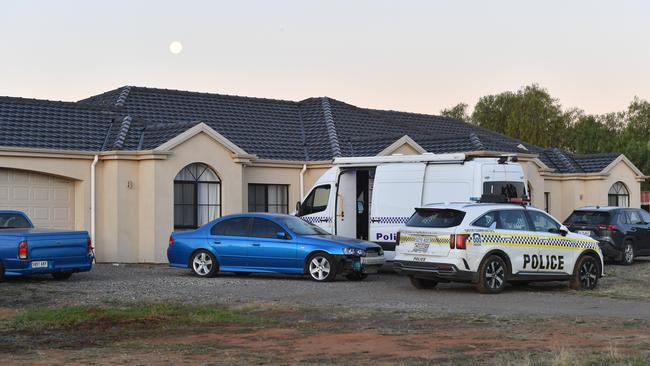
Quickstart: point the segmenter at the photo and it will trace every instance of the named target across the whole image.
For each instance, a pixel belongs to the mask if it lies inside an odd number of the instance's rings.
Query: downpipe
[[[93,262],[96,263],[96,255],[95,251],[96,245],[96,166],[99,160],[99,155],[95,155],[93,161],[91,165],[91,174],[90,181],[91,179],[90,196],[91,194],[90,211],[91,218],[90,227],[90,233],[91,239],[93,246]]]

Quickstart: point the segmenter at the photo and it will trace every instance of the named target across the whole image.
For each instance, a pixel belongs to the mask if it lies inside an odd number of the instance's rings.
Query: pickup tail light
[[[401,236],[399,230],[396,235],[396,246],[400,244],[400,240]]]
[[[174,245],[175,241],[174,236],[173,238],[173,233],[171,236],[170,234],[169,241],[169,245],[170,247]]]
[[[28,244],[26,240],[22,241],[21,241],[18,246],[18,255],[20,259],[27,259],[28,255]]]
[[[467,234],[453,234],[451,235],[450,236],[450,249],[456,249],[465,250],[466,248],[466,242],[469,235]]]
[[[89,237],[88,236],[87,243],[87,248],[88,256],[92,256],[93,254],[93,248],[92,239]]]

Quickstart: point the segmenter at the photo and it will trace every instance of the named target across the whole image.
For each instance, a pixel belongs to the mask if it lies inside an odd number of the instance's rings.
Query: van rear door
[[[402,227],[414,212],[414,208],[421,205],[423,184],[426,163],[388,163],[377,167],[371,195],[371,202],[369,239],[379,244],[387,251],[386,258],[390,261],[394,256],[395,244],[398,230]]]

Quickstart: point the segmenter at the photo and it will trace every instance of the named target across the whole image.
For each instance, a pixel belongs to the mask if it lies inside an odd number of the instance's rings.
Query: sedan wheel
[[[336,266],[332,256],[324,253],[316,253],[309,258],[307,264],[307,271],[311,279],[318,282],[328,282],[334,280],[336,273]]]
[[[191,262],[192,269],[194,274],[200,277],[212,277],[216,275],[218,271],[218,264],[215,257],[209,252],[204,250],[200,250],[193,255]]]

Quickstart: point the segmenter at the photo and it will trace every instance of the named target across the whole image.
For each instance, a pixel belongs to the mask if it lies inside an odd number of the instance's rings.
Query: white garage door
[[[34,172],[10,169],[0,168],[0,210],[5,209],[23,211],[27,213],[37,227],[64,229],[74,229],[74,183],[54,176]]]

